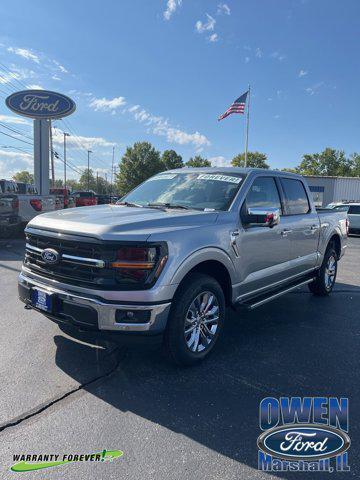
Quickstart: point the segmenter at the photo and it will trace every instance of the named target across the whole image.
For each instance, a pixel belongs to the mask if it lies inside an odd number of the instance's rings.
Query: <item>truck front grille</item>
[[[64,239],[60,237],[49,237],[27,233],[26,238],[26,249],[24,265],[32,271],[45,277],[69,284],[94,288],[107,289],[118,288],[114,269],[108,268],[109,262],[113,261],[116,249],[116,246],[112,244],[90,242]],[[44,249],[53,249],[59,254],[60,258],[59,262],[55,264],[50,264],[44,261],[41,254]]]

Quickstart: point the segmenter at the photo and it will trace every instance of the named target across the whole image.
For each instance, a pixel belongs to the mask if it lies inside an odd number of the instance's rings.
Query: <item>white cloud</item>
[[[121,97],[115,97],[111,99],[106,99],[105,97],[101,98],[93,98],[90,103],[89,106],[95,110],[96,111],[112,111],[126,104],[125,98],[120,96]]]
[[[31,125],[31,122],[28,120],[22,117],[18,116],[17,117],[10,115],[0,115],[0,121],[4,123],[10,124],[27,125]]]
[[[51,78],[54,80],[59,81],[62,79],[57,75],[55,73]]]
[[[182,0],[168,0],[166,5],[167,5],[166,9],[163,14],[164,19],[166,20],[170,20],[171,16],[175,13],[176,9],[182,5]]]
[[[69,148],[78,149],[94,149],[97,147],[111,147],[117,144],[109,141],[102,137],[90,137],[78,135],[74,136],[70,135],[67,139],[67,144]],[[53,128],[53,141],[55,145],[63,146],[63,132],[57,128]]]
[[[246,56],[248,57],[245,57],[245,63],[249,63],[250,61],[250,57]]]
[[[223,156],[215,156],[207,159],[211,162],[212,166],[223,167],[227,167],[231,166],[230,161],[229,161]]]
[[[309,95],[313,95],[317,93],[318,93],[318,91],[323,85],[324,87],[324,83],[325,82],[321,81],[305,89],[305,90]]]
[[[283,61],[286,57],[285,55],[280,53],[281,52],[275,51],[270,54],[270,57],[280,61]]]
[[[216,21],[212,16],[207,13],[206,14],[207,20],[205,23],[199,20],[196,22],[195,26],[198,33],[202,33],[206,31],[213,31],[216,23]]]
[[[30,89],[39,90],[44,90],[44,87],[40,86],[42,85],[36,84],[30,84],[32,85],[28,85],[29,90]]]
[[[218,4],[217,12],[218,16],[220,14],[230,15],[231,13],[231,11],[228,5],[224,3],[225,4],[220,4],[222,3]]]
[[[209,41],[212,42],[216,42],[220,39],[219,38],[217,33],[212,33],[208,38]]]
[[[255,56],[258,58],[262,58],[263,54],[262,50],[260,48],[256,48],[255,52]]]
[[[30,154],[19,152],[9,151],[0,149],[0,178],[10,178],[17,172],[23,170],[27,170],[31,172],[33,169],[33,156]]]
[[[300,78],[305,76],[309,73],[308,72],[302,69],[298,72],[300,73],[298,75]]]
[[[160,116],[156,116],[142,108],[137,104],[126,109],[126,113],[130,113],[134,118],[137,121],[146,125],[153,134],[166,137],[167,141],[171,143],[176,143],[182,145],[191,144],[198,148],[210,145],[210,141],[203,135],[198,132],[189,133],[173,126],[169,124],[168,120]]]
[[[68,73],[68,70],[62,65],[57,61],[55,60],[53,60],[53,63],[57,66],[58,70],[62,73]]]
[[[40,63],[40,59],[39,56],[32,52],[31,50],[23,48],[8,47],[7,50],[8,51],[22,57],[26,59],[31,60],[38,64]]]

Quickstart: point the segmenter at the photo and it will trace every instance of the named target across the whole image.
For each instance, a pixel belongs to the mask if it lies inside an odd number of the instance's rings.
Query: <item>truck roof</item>
[[[251,173],[266,173],[271,175],[280,176],[288,176],[296,178],[302,178],[300,175],[290,172],[275,170],[256,168],[251,168],[229,167],[218,167],[185,167],[177,169],[167,170],[166,173],[173,172],[171,173],[180,172],[200,172],[213,173],[240,174],[247,175]]]

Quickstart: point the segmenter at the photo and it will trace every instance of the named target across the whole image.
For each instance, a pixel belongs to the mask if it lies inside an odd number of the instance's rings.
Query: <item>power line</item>
[[[33,146],[33,143],[28,142],[17,137],[14,137],[14,136],[1,131],[0,130],[0,134],[1,134],[5,135],[16,140],[30,145]]]

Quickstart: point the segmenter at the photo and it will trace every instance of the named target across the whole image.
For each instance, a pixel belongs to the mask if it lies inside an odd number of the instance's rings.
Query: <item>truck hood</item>
[[[29,222],[28,227],[49,231],[53,231],[96,238],[104,240],[118,240],[147,241],[152,234],[165,233],[169,231],[191,229],[215,223],[218,214],[214,212],[207,212],[192,210],[169,209],[161,210],[157,208],[139,207],[129,207],[118,205],[101,205],[96,206],[72,208],[39,215]]]

